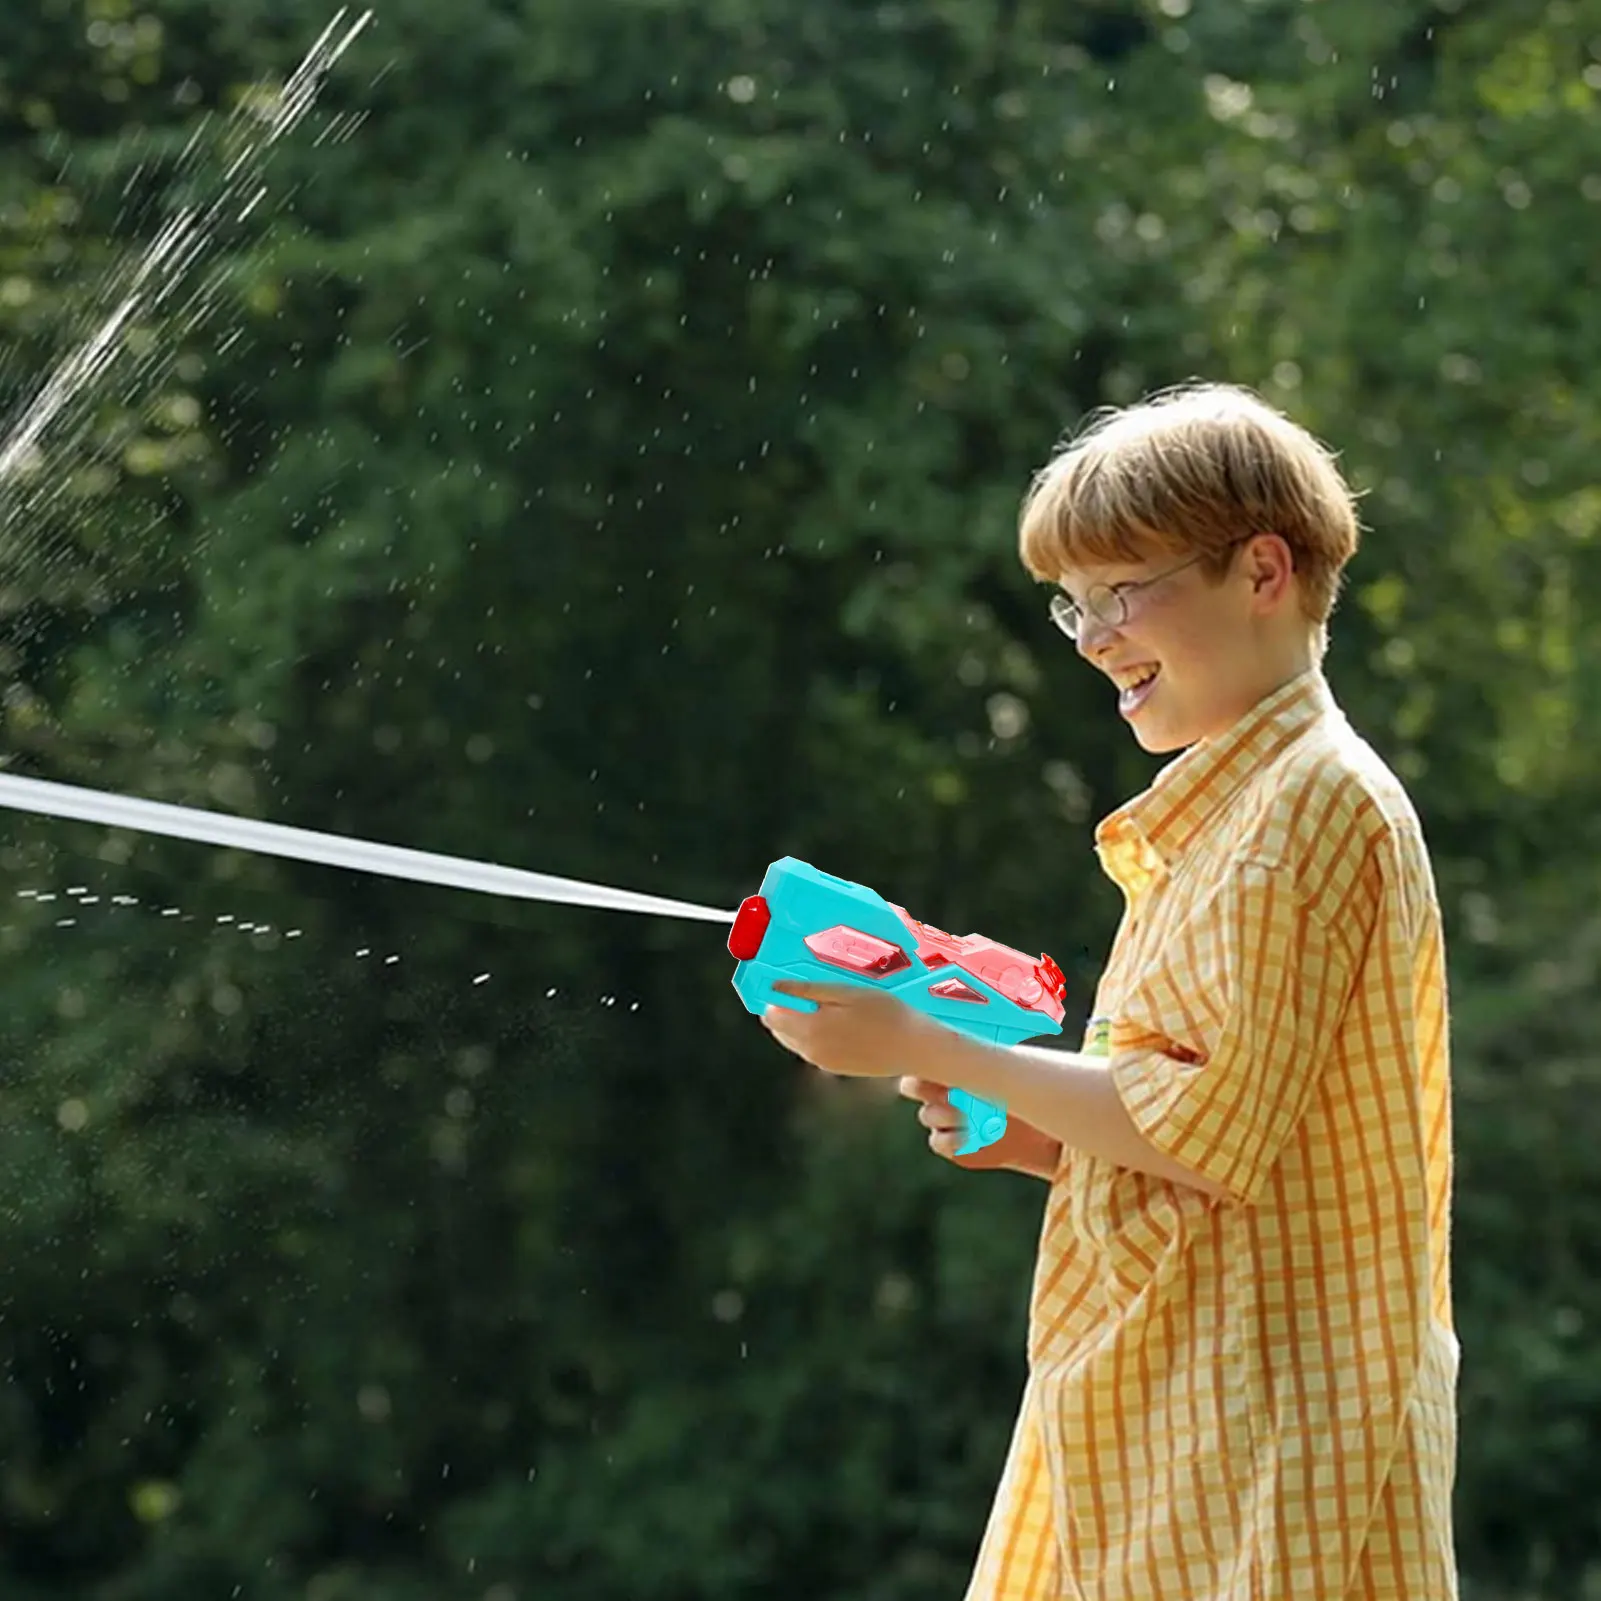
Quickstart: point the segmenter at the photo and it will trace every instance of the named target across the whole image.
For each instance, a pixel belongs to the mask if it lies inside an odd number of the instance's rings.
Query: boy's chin
[[[1198,741],[1193,737],[1186,737],[1183,731],[1160,719],[1136,720],[1130,725],[1137,742],[1143,750],[1152,755],[1169,755],[1186,749]]]

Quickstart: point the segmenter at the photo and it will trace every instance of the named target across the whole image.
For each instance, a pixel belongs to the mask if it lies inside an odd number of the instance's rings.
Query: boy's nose
[[[1117,630],[1090,612],[1081,618],[1075,646],[1081,657],[1093,663],[1097,655],[1109,645]]]

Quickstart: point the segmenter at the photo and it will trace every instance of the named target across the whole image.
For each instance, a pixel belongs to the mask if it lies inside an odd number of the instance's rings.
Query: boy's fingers
[[[899,1081],[898,1089],[901,1096],[908,1099],[927,1103],[947,1100],[948,1091],[945,1086],[913,1076],[903,1076]]]
[[[858,992],[858,986],[817,983],[798,980],[780,980],[771,985],[775,992],[823,1003],[838,1002],[846,998],[853,998]]]
[[[921,1108],[918,1114],[918,1121],[926,1128],[939,1132],[951,1132],[963,1130],[965,1120],[961,1114],[947,1103],[927,1102]]]

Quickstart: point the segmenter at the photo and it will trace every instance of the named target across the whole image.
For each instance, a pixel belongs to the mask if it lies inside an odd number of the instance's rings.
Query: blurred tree
[[[92,410],[56,447],[86,471],[39,526],[5,502],[6,736],[16,764],[69,779],[733,905],[785,851],[879,886],[929,920],[1054,953],[1082,1011],[1117,907],[1088,850],[1093,820],[1151,773],[1015,565],[1012,523],[1028,474],[1089,408],[1199,373],[1253,382],[1346,450],[1373,527],[1337,622],[1332,676],[1355,717],[1412,780],[1436,844],[1455,942],[1462,1094],[1463,1553],[1478,1595],[1581,1595],[1601,1544],[1593,1519],[1587,914],[1592,904],[1594,494],[1583,478],[1597,322],[1583,294],[1601,18],[1586,4],[1143,5],[878,7],[396,0],[329,83],[310,131],[274,152],[267,204],[221,248],[213,318]],[[962,1584],[1015,1406],[1037,1186],[948,1172],[923,1154],[909,1118],[795,1072],[730,999],[722,945],[706,927],[516,906],[23,820],[0,851],[7,892],[3,1107],[0,1562],[14,1593],[136,1601],[186,1593],[275,1598],[924,1596]],[[231,107],[290,70],[330,19],[305,0],[76,0],[0,17],[2,398],[15,409],[185,185],[202,192]]]

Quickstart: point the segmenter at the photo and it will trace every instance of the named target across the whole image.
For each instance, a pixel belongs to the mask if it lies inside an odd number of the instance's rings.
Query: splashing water
[[[217,283],[196,278],[228,224],[238,224],[255,212],[267,190],[261,178],[271,149],[303,121],[329,74],[374,15],[369,10],[348,24],[341,9],[276,96],[249,96],[227,125],[242,139],[222,175],[221,191],[207,204],[183,209],[160,229],[150,245],[114,276],[111,310],[47,377],[0,440],[0,539],[16,536],[20,543],[0,549],[12,586],[22,558],[48,540],[43,513],[65,492],[66,474],[46,458],[45,444],[53,436],[77,443],[98,390],[119,361],[126,363],[132,387],[147,385],[173,357],[172,346],[204,323],[218,301]],[[19,810],[495,895],[721,923],[732,922],[733,912],[548,875],[0,773],[0,808]],[[138,348],[129,336],[158,311],[167,316],[160,347]],[[190,141],[183,160],[194,158],[203,128]],[[346,120],[341,137],[354,130],[358,118]],[[162,908],[161,916],[182,916],[177,908]]]
[[[94,893],[88,884],[71,884],[63,890],[26,886],[13,891],[13,899],[25,907],[37,907],[42,915],[42,932],[60,932],[108,926],[112,920],[146,917],[189,925],[205,923],[213,935],[236,940],[243,938],[260,954],[283,949],[304,936],[302,928],[277,926],[228,913],[200,916],[160,898],[147,900],[128,893]],[[494,975],[489,970],[473,973],[468,986],[477,990],[490,983]],[[402,965],[402,955],[392,952],[379,956],[379,965],[392,970]],[[360,946],[350,952],[356,960],[365,960],[379,954],[373,946]],[[596,1004],[604,1008],[617,1008],[621,997],[608,994],[596,997]],[[0,937],[10,933],[12,926],[0,904]],[[544,1000],[555,1000],[561,992],[555,987],[544,990]],[[627,1012],[637,1014],[642,1004],[638,999],[627,1002]]]
[[[11,595],[7,609],[29,599],[16,588],[21,571],[31,565],[30,587],[42,587],[72,555],[62,534],[51,535],[49,513],[70,491],[73,453],[87,454],[84,437],[107,380],[119,364],[126,370],[122,400],[152,386],[176,357],[178,345],[212,315],[220,298],[218,277],[203,274],[225,232],[257,211],[268,190],[263,177],[273,148],[303,122],[333,68],[373,18],[370,10],[349,21],[341,8],[281,89],[248,94],[222,127],[218,142],[233,148],[212,199],[184,207],[160,228],[148,246],[115,269],[100,300],[112,300],[111,308],[44,379],[0,438],[0,551]],[[208,121],[195,130],[179,161],[180,172],[200,173],[208,158]],[[158,312],[168,319],[160,341],[141,341],[134,337]]]
[[[173,838],[499,896],[731,924],[732,912],[552,875],[244,818],[0,773],[0,807],[98,823]]]

